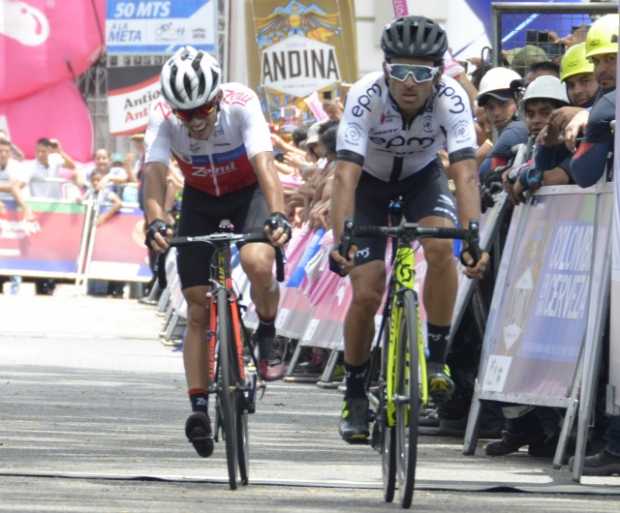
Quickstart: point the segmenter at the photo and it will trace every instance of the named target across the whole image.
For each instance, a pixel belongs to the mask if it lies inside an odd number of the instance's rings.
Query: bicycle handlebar
[[[478,262],[481,256],[481,251],[479,245],[479,225],[477,221],[470,221],[468,228],[427,227],[423,227],[415,223],[410,223],[403,220],[398,226],[382,226],[370,225],[354,226],[350,220],[345,222],[345,226],[342,238],[343,242],[341,246],[346,252],[340,254],[346,255],[354,237],[382,237],[399,238],[406,237],[413,240],[426,238],[449,239],[463,239],[467,244],[467,249],[474,261],[474,265]]]
[[[181,236],[173,237],[169,243],[170,247],[178,247],[195,245],[200,244],[207,244],[216,247],[222,247],[229,244],[242,242],[247,243],[255,243],[259,242],[271,244],[267,236],[262,232],[245,233],[245,234],[222,232],[199,236]],[[276,277],[278,282],[284,282],[284,256],[281,248],[275,246],[276,253]]]

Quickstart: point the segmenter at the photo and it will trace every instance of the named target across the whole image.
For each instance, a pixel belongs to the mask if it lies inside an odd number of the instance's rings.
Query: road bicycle
[[[414,289],[416,260],[412,243],[425,238],[460,239],[466,241],[471,255],[477,262],[480,254],[478,243],[478,222],[471,222],[468,228],[422,227],[415,223],[407,223],[403,217],[396,226],[355,226],[348,220],[343,235],[342,255],[355,237],[385,237],[393,240],[392,265],[382,323],[373,355],[367,391],[374,421],[371,439],[371,445],[381,453],[384,496],[386,502],[392,502],[397,487],[402,508],[409,508],[413,498],[417,457],[418,421],[420,409],[428,407],[429,397],[426,357],[426,343],[418,309],[419,305],[418,296]],[[392,204],[389,209],[392,216],[400,217],[400,205]]]
[[[211,286],[208,294],[209,324],[207,339],[209,346],[208,374],[209,378],[209,394],[216,394],[215,441],[219,441],[220,433],[225,441],[229,485],[233,490],[240,484],[246,486],[249,482],[249,442],[248,415],[255,412],[257,388],[265,388],[264,384],[259,382],[253,347],[242,321],[240,298],[235,291],[232,278],[231,244],[259,242],[270,243],[263,232],[241,234],[232,233],[233,225],[228,220],[221,222],[219,231],[210,235],[174,237],[169,246],[184,246],[202,244],[210,245],[214,250],[211,266]],[[278,281],[284,281],[283,253],[276,247],[276,272]],[[253,366],[245,365],[248,358],[254,362]]]

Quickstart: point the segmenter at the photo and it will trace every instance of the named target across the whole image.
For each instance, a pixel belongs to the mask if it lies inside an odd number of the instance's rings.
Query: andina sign
[[[261,84],[277,91],[297,97],[306,97],[315,91],[328,86],[341,80],[336,51],[333,46],[295,34],[263,50],[261,66]]]

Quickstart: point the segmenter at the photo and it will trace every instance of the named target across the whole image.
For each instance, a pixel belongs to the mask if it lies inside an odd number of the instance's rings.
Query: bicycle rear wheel
[[[228,307],[227,290],[222,288],[217,290],[218,333],[219,349],[218,355],[219,379],[218,401],[222,427],[225,440],[227,463],[230,489],[237,489],[238,458],[238,438],[237,433],[239,408],[238,391],[238,372],[231,332],[231,325]]]
[[[397,370],[396,391],[397,397],[396,420],[397,455],[397,471],[399,495],[402,508],[407,508],[411,506],[414,491],[417,457],[418,421],[420,409],[420,403],[418,379],[418,368],[419,360],[417,344],[417,301],[414,291],[406,290],[403,297],[403,310],[399,334],[399,352],[397,362]]]

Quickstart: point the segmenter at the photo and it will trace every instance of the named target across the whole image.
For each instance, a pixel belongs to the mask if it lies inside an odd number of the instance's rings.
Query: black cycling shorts
[[[181,210],[178,232],[178,236],[206,235],[216,232],[222,219],[229,219],[233,223],[235,233],[243,233],[261,231],[270,213],[265,198],[260,188],[257,184],[220,197],[215,197],[186,185],[184,189]],[[206,245],[198,245],[186,246],[177,248],[177,265],[182,289],[209,284],[210,274],[210,260],[214,250]]]
[[[456,226],[458,222],[455,200],[448,186],[448,179],[436,159],[422,170],[407,178],[397,182],[385,182],[365,172],[362,173],[356,192],[354,220],[354,225],[386,225],[388,221],[388,204],[402,195],[402,213],[408,222],[416,222],[428,216],[435,216],[447,218]],[[356,264],[360,265],[375,260],[385,260],[386,238],[356,238],[354,242],[358,248],[356,256]]]

